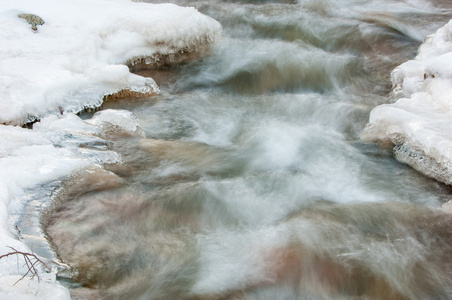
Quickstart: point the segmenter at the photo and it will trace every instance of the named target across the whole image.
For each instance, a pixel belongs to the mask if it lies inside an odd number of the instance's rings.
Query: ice
[[[99,128],[100,134],[104,136],[111,134],[123,134],[140,137],[145,137],[145,133],[139,126],[138,120],[136,116],[132,113],[126,110],[116,110],[108,109],[96,113],[91,120],[88,120],[87,123],[95,125]]]
[[[369,122],[362,134],[362,138],[367,141],[395,145],[394,152],[397,159],[409,165],[428,176],[432,177],[447,184],[452,184],[452,128],[449,123],[452,117],[452,20],[433,35],[428,36],[420,48],[416,58],[397,67],[391,74],[394,96],[398,100],[394,103],[382,105],[373,109],[370,115]]]
[[[20,0],[16,1],[0,0],[0,23],[2,27],[0,34],[0,82],[0,123],[21,125],[26,122],[63,111],[68,112],[76,112],[86,107],[99,107],[105,95],[113,94],[124,89],[146,93],[159,92],[154,80],[131,74],[126,64],[148,57],[156,59],[161,56],[183,52],[197,51],[201,47],[213,42],[221,36],[221,25],[213,19],[201,14],[195,8],[185,8],[170,4],[153,5],[122,0],[67,0],[63,1],[47,0],[37,2],[32,0]],[[17,16],[22,13],[36,14],[46,22],[38,26],[35,32],[25,20]]]

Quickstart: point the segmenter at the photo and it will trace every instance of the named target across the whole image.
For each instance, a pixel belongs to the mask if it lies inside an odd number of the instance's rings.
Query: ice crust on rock
[[[397,99],[396,103],[380,105],[373,109],[370,115],[369,121],[361,136],[364,141],[395,145],[394,154],[397,159],[411,166],[426,175],[448,184],[452,184],[452,128],[451,124],[452,116],[452,20],[434,34],[428,36],[420,48],[416,58],[401,65],[394,69],[391,75],[391,79],[393,86],[393,96]]]
[[[150,94],[159,92],[153,80],[130,73],[126,63],[148,57],[173,54],[186,51],[196,51],[198,47],[212,43],[221,36],[222,26],[216,21],[200,13],[196,9],[181,7],[171,4],[153,4],[133,2],[129,0],[43,0],[38,2],[31,0],[0,0],[0,23],[2,27],[0,34],[0,103],[0,123],[18,125],[62,111],[76,112],[88,107],[98,107],[102,102],[103,97],[124,90]],[[38,31],[33,31],[25,20],[17,16],[24,14],[32,14],[40,17],[45,23],[38,26]]]
[[[112,134],[121,135],[127,135],[139,137],[145,137],[145,133],[139,126],[138,119],[132,112],[125,110],[115,110],[109,109],[103,110],[95,113],[91,120],[85,122],[97,126],[99,129],[99,133],[103,136],[107,136]]]

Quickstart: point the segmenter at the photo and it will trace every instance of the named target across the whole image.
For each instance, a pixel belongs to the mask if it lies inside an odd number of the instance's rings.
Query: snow
[[[176,53],[183,51],[195,51],[204,44],[213,42],[221,36],[221,25],[213,19],[201,14],[195,8],[185,8],[170,4],[156,4],[138,3],[127,0],[43,0],[39,1],[27,0],[0,0],[0,54],[2,58],[0,62],[0,123],[21,125],[26,122],[61,111],[76,112],[86,107],[99,107],[104,96],[125,89],[147,93],[158,92],[158,88],[152,79],[131,74],[125,64],[136,59]],[[33,31],[28,23],[16,15],[28,12],[41,17],[45,23],[37,26],[37,31]]]
[[[121,156],[110,150],[110,144],[103,138],[113,135],[126,135],[144,137],[144,131],[139,127],[137,118],[128,111],[108,110],[97,113],[89,120],[83,120],[73,113],[88,107],[99,107],[105,96],[124,90],[140,93],[159,93],[158,87],[151,78],[145,78],[131,73],[126,65],[141,60],[158,59],[159,55],[175,55],[186,52],[195,52],[215,42],[221,35],[221,25],[216,21],[200,13],[193,8],[185,8],[170,4],[156,4],[139,3],[128,0],[0,0],[0,136],[0,255],[11,252],[11,246],[20,251],[31,252],[15,229],[17,220],[26,208],[30,193],[46,189],[46,183],[63,180],[81,168],[100,168],[100,164],[121,162]],[[23,261],[15,256],[0,259],[0,299],[70,299],[69,291],[56,281],[55,267],[49,272],[39,268],[40,281],[27,277],[18,281],[27,271]],[[35,14],[46,22],[35,30],[18,14]],[[31,130],[13,126],[22,124],[39,119]]]
[[[43,182],[54,180],[62,176],[67,175],[79,168],[88,164],[88,162],[71,154],[67,149],[55,147],[52,142],[37,132],[17,127],[0,125],[0,135],[2,139],[0,146],[0,235],[0,253],[4,254],[12,251],[8,247],[13,247],[20,251],[31,252],[25,245],[12,235],[7,214],[9,210],[23,210],[25,205],[20,200],[24,195],[26,189],[38,185]],[[69,299],[68,293],[61,293],[61,287],[53,281],[43,280],[41,284],[37,284],[35,280],[25,278],[23,283],[12,286],[26,271],[22,266],[24,262],[15,257],[0,260],[0,299],[32,299],[35,294],[35,299],[46,298],[42,293],[52,295],[61,294],[61,299]]]
[[[451,21],[434,34],[428,36],[420,48],[416,58],[401,65],[394,69],[391,75],[394,98],[399,99],[395,103],[382,105],[373,109],[370,115],[369,122],[362,134],[362,140],[395,145],[394,152],[397,159],[410,165],[426,175],[448,184],[452,184],[452,127],[449,123],[452,119],[452,21]]]

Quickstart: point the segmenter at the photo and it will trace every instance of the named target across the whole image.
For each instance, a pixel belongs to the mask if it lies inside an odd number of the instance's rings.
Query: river
[[[74,299],[445,299],[452,299],[452,219],[437,209],[451,198],[452,188],[425,177],[394,159],[390,149],[362,142],[359,137],[373,107],[392,101],[389,74],[394,67],[414,57],[424,38],[452,18],[452,4],[448,1],[402,0],[215,1],[172,1],[181,5],[190,5],[219,21],[224,27],[224,37],[203,59],[184,65],[137,72],[155,78],[162,91],[161,95],[144,99],[126,99],[106,102],[102,109],[127,109],[136,115],[147,137],[111,136],[111,148],[122,155],[124,163],[103,166],[109,172],[88,170],[65,184],[56,197],[55,208],[47,214],[44,224],[48,237],[61,260],[73,268],[71,291]]]

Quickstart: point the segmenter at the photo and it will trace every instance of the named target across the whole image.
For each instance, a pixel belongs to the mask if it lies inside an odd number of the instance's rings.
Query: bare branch
[[[23,279],[29,274],[30,274],[31,278],[37,277],[39,282],[40,281],[40,277],[37,269],[36,268],[36,264],[41,265],[45,268],[50,271],[50,268],[37,256],[33,253],[30,253],[19,251],[12,247],[7,247],[9,248],[13,250],[14,251],[1,255],[0,254],[0,259],[15,255],[18,256],[22,256],[25,262],[24,266],[26,266],[28,270],[27,271],[14,285],[16,284]]]

